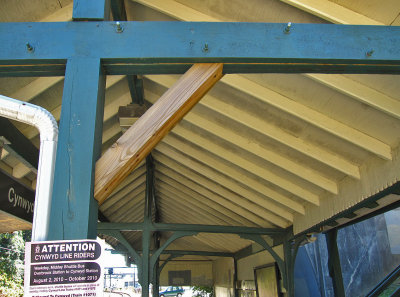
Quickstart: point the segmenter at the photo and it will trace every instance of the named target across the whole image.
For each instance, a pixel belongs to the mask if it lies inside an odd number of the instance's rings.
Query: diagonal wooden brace
[[[132,172],[135,168],[151,151],[162,139],[207,92],[222,76],[223,64],[219,63],[213,64],[194,64],[145,114],[116,141],[96,163],[94,196],[98,201],[100,205],[130,172]]]

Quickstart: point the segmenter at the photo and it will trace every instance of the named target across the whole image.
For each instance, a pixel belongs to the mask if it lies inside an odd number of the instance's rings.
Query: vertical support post
[[[334,229],[326,233],[326,239],[329,259],[328,257],[328,264],[329,274],[332,279],[334,291],[335,296],[341,297],[345,297],[345,292],[343,282],[342,272],[341,267],[339,253],[337,245],[337,235],[338,229]]]
[[[159,259],[158,257],[154,265],[153,272],[153,282],[152,280],[153,286],[153,297],[159,297]],[[154,249],[157,250],[160,248],[160,236],[159,232],[154,232],[153,237],[154,235]]]
[[[142,293],[142,297],[149,297],[150,270],[150,245],[151,235],[152,213],[152,203],[154,195],[154,168],[153,159],[150,154],[146,159],[146,191],[145,198],[144,217],[144,221],[142,235],[142,275],[141,279]]]
[[[158,259],[155,265],[155,269],[153,269],[153,297],[158,297],[159,295],[159,262]]]
[[[59,142],[56,159],[54,184],[48,240],[72,239],[97,238],[97,221],[98,205],[93,196],[94,184],[94,173],[95,163],[100,155],[104,105],[105,77],[100,59],[94,58],[82,58],[76,57],[67,61],[59,134]]]
[[[237,287],[238,276],[237,273],[237,260],[234,256],[233,258],[234,262],[234,268],[233,283],[234,293],[234,297],[239,297],[239,291]]]
[[[84,20],[95,21],[108,20],[110,12],[110,0],[73,0],[73,20]]]
[[[300,244],[307,240],[307,236],[303,236],[299,237],[293,241],[292,238],[293,233],[288,233],[286,237],[283,242],[284,254],[285,268],[287,284],[286,286],[287,292],[287,297],[295,297],[294,271],[296,258]]]
[[[257,243],[264,248],[269,252],[276,262],[280,271],[281,277],[282,275],[283,285],[286,289],[287,287],[287,278],[285,262],[282,259],[273,249],[260,235],[252,234],[238,234],[241,238],[248,239],[253,241]]]
[[[150,230],[149,225],[146,219],[145,220],[145,224],[142,233],[142,262],[141,277],[142,297],[149,297],[149,289],[150,277],[149,273],[150,261]]]
[[[292,245],[290,241],[288,240],[284,240],[283,244],[284,254],[285,267],[286,279],[286,292],[287,290],[286,296],[289,297],[294,297],[294,261]]]

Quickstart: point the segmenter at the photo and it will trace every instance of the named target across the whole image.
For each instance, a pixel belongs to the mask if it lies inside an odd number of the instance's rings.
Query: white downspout
[[[49,221],[51,205],[51,199],[53,187],[54,172],[58,133],[58,128],[57,123],[52,114],[43,108],[35,105],[20,101],[0,95],[0,116],[28,124],[36,127],[40,133],[40,145],[38,169],[37,179],[36,194],[34,209],[32,232],[32,241],[42,241],[47,240],[49,225]]]

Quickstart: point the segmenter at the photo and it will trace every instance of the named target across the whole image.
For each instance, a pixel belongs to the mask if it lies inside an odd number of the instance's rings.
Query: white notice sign
[[[25,254],[25,278],[24,297],[73,297],[96,296],[103,296],[103,270],[102,259],[104,256],[104,243],[98,240],[64,240],[62,241],[52,241],[34,242],[26,243]]]

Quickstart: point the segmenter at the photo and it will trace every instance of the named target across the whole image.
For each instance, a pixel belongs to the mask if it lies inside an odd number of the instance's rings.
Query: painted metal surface
[[[90,0],[81,0],[77,1],[73,1],[73,20],[88,20],[92,21],[97,20],[106,20],[109,18],[110,10],[110,0],[98,0],[94,1]]]
[[[337,244],[337,231],[339,230],[335,229],[326,233],[326,238],[328,253],[329,257],[328,262],[329,275],[331,276],[334,290],[335,296],[341,297],[345,297],[345,291],[344,286],[339,252]]]
[[[161,70],[166,66],[153,63],[168,63],[220,62],[227,63],[224,72],[311,72],[376,73],[399,73],[400,58],[400,28],[389,26],[370,26],[303,24],[293,24],[289,35],[284,32],[286,24],[244,23],[126,22],[105,22],[61,23],[0,23],[0,44],[4,45],[0,50],[0,62],[3,75],[9,71],[25,71],[31,66],[47,64],[63,64],[68,57],[76,56],[101,59],[107,67],[120,64],[135,63],[142,65],[148,63],[154,64],[145,66],[156,72]],[[241,65],[228,65],[231,63],[244,63]],[[118,27],[122,27],[124,32],[120,33]],[[253,63],[264,63],[263,65]]]
[[[1,136],[5,137],[11,144],[5,144],[8,148],[8,150],[12,150],[23,158],[28,166],[31,166],[37,169],[38,167],[39,154],[39,150],[33,145],[31,141],[27,138],[7,119],[3,117],[0,117]]]
[[[99,59],[75,58],[68,61],[63,94],[63,105],[60,125],[59,142],[56,160],[55,176],[52,208],[50,222],[49,239],[70,239],[97,238],[97,202],[93,199],[94,171],[95,162],[100,154],[101,137],[104,102],[105,79],[101,64]]]
[[[279,268],[283,282],[283,286],[288,289],[288,284],[287,271],[286,266],[285,259],[282,259],[272,248],[260,235],[248,234],[239,234],[240,237],[248,239],[253,241],[259,244],[260,245],[269,252],[276,262]]]
[[[255,227],[235,226],[210,225],[190,224],[175,224],[157,223],[149,224],[148,228],[153,231],[190,231],[212,233],[224,233],[241,234],[243,233],[252,234],[269,235],[282,234],[286,232],[285,229],[275,228],[259,228]],[[144,230],[144,226],[143,223],[98,223],[98,227],[97,227],[99,231],[108,230],[126,230],[135,231]]]

